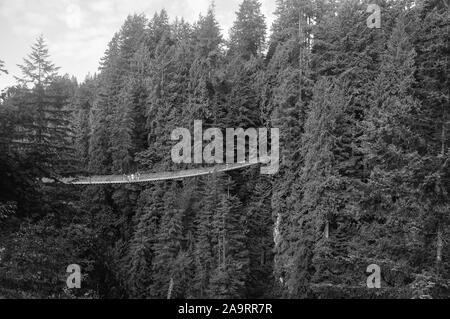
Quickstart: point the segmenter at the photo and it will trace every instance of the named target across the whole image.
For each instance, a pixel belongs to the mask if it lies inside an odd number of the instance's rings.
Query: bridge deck
[[[220,165],[212,167],[194,169],[170,172],[148,173],[132,174],[135,176],[129,175],[117,175],[95,176],[86,177],[66,178],[61,179],[60,181],[65,184],[78,185],[94,185],[117,184],[130,184],[152,182],[171,180],[175,180],[193,177],[209,175],[216,173],[236,170],[258,165],[266,161],[261,160],[256,162]]]

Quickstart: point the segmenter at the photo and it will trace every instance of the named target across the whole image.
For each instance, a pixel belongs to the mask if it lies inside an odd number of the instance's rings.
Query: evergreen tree
[[[225,180],[225,176],[218,175],[207,179],[204,186],[201,208],[196,220],[197,232],[194,255],[195,265],[195,287],[197,295],[210,298],[241,298],[245,293],[245,285],[247,281],[249,259],[245,239],[245,227],[243,223],[246,216],[242,214],[239,201],[235,196],[231,195],[232,185]]]
[[[212,298],[243,298],[245,294],[246,283],[248,279],[248,265],[249,261],[248,252],[245,241],[245,224],[244,226],[245,216],[241,212],[242,207],[236,197],[226,194],[219,195],[219,202],[215,216],[213,218],[213,226],[217,237],[213,239],[214,246],[213,249],[216,253],[217,264],[216,268],[211,277],[210,293]]]
[[[8,72],[5,68],[5,66],[4,61],[0,60],[0,75],[1,73],[8,74]]]
[[[134,57],[139,48],[144,36],[144,31],[147,21],[144,15],[136,15],[132,16],[128,16],[119,33],[118,46],[118,55],[115,70],[120,76],[118,83],[118,91],[115,92],[116,98],[113,108],[110,150],[112,157],[112,171],[120,173],[127,173],[134,170],[134,153],[136,150],[136,141],[134,133],[135,125],[134,121],[139,119],[138,114],[143,111],[141,109],[140,92],[135,90],[139,87],[139,81],[134,80],[136,72],[134,62]]]
[[[329,80],[319,80],[314,89],[314,97],[309,111],[302,142],[304,165],[301,183],[297,186],[302,198],[298,211],[293,217],[291,223],[299,230],[293,239],[293,271],[288,282],[288,287],[294,296],[311,296],[311,292],[321,294],[321,286],[334,285],[338,286],[346,281],[347,276],[352,275],[346,272],[349,265],[346,259],[350,254],[349,239],[356,235],[356,230],[351,222],[356,214],[356,204],[358,196],[357,188],[352,184],[352,180],[346,177],[341,170],[343,163],[345,166],[345,159],[340,156],[340,145],[345,138],[342,134],[344,128],[348,122],[348,116],[345,112],[348,108],[348,99],[343,88]]]
[[[265,117],[265,122],[272,127],[280,128],[280,172],[273,182],[272,199],[272,212],[275,222],[276,243],[275,250],[275,275],[277,281],[285,283],[286,267],[289,267],[291,257],[287,253],[291,245],[289,240],[290,232],[297,232],[289,220],[296,213],[295,208],[301,196],[297,193],[291,193],[294,183],[298,181],[301,164],[300,151],[300,146],[305,120],[305,116],[311,93],[310,50],[309,42],[311,37],[311,20],[314,16],[311,1],[278,1],[276,14],[277,18],[273,26],[273,30],[267,58],[268,64],[264,77],[262,89],[263,99],[262,112]]]
[[[89,145],[89,171],[95,173],[106,173],[111,171],[112,157],[110,150],[110,139],[112,126],[112,122],[117,91],[120,85],[118,75],[116,72],[117,62],[119,54],[119,48],[118,44],[119,36],[117,33],[110,42],[102,60],[101,69],[102,71],[99,77],[99,83],[100,87],[92,111],[92,118],[91,133]]]
[[[248,278],[246,282],[247,289],[246,296],[250,298],[272,298],[275,294],[273,290],[274,286],[274,280],[273,276],[274,270],[274,256],[273,252],[274,244],[274,221],[272,216],[271,205],[272,186],[270,179],[263,177],[253,177],[252,181],[256,179],[255,183],[249,183],[253,191],[246,202],[242,202],[245,207],[245,221],[247,225],[245,232],[245,237],[247,249],[249,253]]]
[[[196,227],[195,232],[195,241],[194,254],[195,272],[194,285],[192,294],[201,298],[205,298],[209,297],[209,290],[212,273],[216,264],[214,258],[215,254],[214,250],[213,241],[214,234],[211,230],[218,197],[222,190],[219,189],[215,178],[210,178],[205,181],[204,190],[202,193],[201,207],[196,216],[195,223]]]
[[[157,252],[153,251],[153,247],[156,242],[158,232],[164,207],[163,197],[164,195],[164,188],[156,186],[152,189],[145,190],[140,195],[138,206],[138,211],[135,217],[136,222],[133,237],[129,246],[128,261],[128,274],[127,284],[131,297],[150,297],[148,289],[151,285],[152,271],[152,264],[154,256]]]
[[[449,5],[444,1],[424,1],[419,4],[418,13],[418,19],[420,27],[417,31],[414,42],[417,52],[416,63],[417,67],[416,76],[415,95],[421,102],[421,106],[415,115],[415,128],[423,139],[419,153],[423,157],[416,162],[413,169],[416,174],[415,184],[420,191],[426,204],[426,233],[436,236],[432,247],[435,247],[434,259],[436,267],[436,272],[444,276],[448,274],[448,263],[443,263],[444,257],[448,252],[444,244],[448,235],[448,193],[449,137],[448,131],[449,127],[449,66],[448,57],[449,53],[448,38],[448,32],[450,23],[449,16]]]
[[[54,65],[49,59],[50,58],[47,46],[44,39],[43,35],[40,35],[37,39],[35,44],[32,47],[32,52],[27,56],[29,57],[23,59],[23,65],[18,65],[24,76],[15,78],[22,84],[31,84],[37,87],[45,87],[49,85],[55,78],[57,74],[59,68]]]
[[[154,246],[155,256],[152,266],[152,278],[151,295],[158,298],[164,298],[168,296],[170,290],[172,296],[180,298],[184,295],[184,291],[179,290],[180,283],[178,279],[182,278],[180,271],[186,271],[190,260],[184,256],[183,241],[184,241],[183,228],[183,210],[176,197],[177,190],[174,183],[164,197],[164,212]],[[180,264],[181,261],[185,264]]]
[[[364,222],[361,233],[362,239],[368,242],[362,243],[361,254],[372,262],[382,266],[386,274],[385,281],[392,287],[406,285],[398,279],[403,277],[405,282],[413,271],[408,267],[414,267],[414,261],[420,260],[423,248],[418,223],[420,204],[414,194],[417,190],[412,187],[410,174],[412,170],[411,165],[417,158],[417,147],[422,143],[420,137],[412,131],[413,120],[412,115],[419,107],[418,101],[412,96],[412,90],[415,83],[414,76],[415,68],[414,61],[416,54],[405,27],[405,15],[400,15],[382,58],[380,73],[373,83],[370,102],[372,106],[366,116],[364,137],[367,149],[367,169],[371,171],[367,192],[363,199],[364,215]],[[398,272],[396,281],[392,281],[389,277],[390,272]]]
[[[71,123],[73,127],[74,135],[74,141],[73,141],[76,152],[76,156],[80,163],[80,170],[87,170],[89,163],[90,124],[91,118],[91,112],[93,108],[95,100],[97,94],[96,91],[98,87],[97,82],[97,77],[86,78],[85,82],[80,85],[77,89],[72,107],[73,111],[73,117]]]
[[[32,52],[28,57],[24,59],[24,65],[19,65],[23,74],[23,78],[17,78],[22,85],[29,85],[32,87],[23,86],[21,90],[26,97],[25,105],[22,105],[30,115],[27,121],[25,121],[20,131],[23,135],[21,143],[33,148],[42,169],[48,172],[43,174],[53,174],[58,173],[52,168],[63,154],[67,155],[72,149],[67,146],[70,134],[69,122],[70,110],[67,108],[70,102],[68,99],[72,93],[72,84],[69,79],[65,78],[57,77],[57,72],[58,68],[50,61],[47,47],[42,36],[40,36],[32,47]]]
[[[230,52],[241,55],[245,58],[252,56],[257,56],[261,54],[264,48],[266,32],[265,16],[261,12],[261,3],[257,0],[244,0],[240,5],[237,14],[236,12],[237,17],[231,30],[230,35]]]
[[[258,1],[251,0],[242,2],[238,11],[236,20],[231,31],[230,40],[230,48],[228,52],[229,59],[226,68],[227,83],[226,108],[226,117],[222,120],[225,127],[260,127],[261,117],[260,110],[261,100],[259,97],[259,88],[257,85],[258,74],[263,70],[263,63],[260,57],[265,44],[265,33],[266,29],[265,20],[260,8],[261,6]]]
[[[183,112],[183,117],[189,119],[193,124],[193,120],[203,120],[205,128],[217,121],[216,119],[220,117],[221,111],[216,100],[217,88],[214,84],[218,81],[217,72],[222,56],[221,46],[223,41],[219,26],[215,16],[214,8],[212,5],[208,10],[206,17],[200,16],[199,20],[194,27],[193,36],[193,44],[195,55],[190,70],[189,96],[188,99],[189,103],[187,107]]]

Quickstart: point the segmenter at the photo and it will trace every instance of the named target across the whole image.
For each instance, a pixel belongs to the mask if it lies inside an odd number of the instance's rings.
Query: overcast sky
[[[0,59],[4,61],[10,74],[0,76],[0,91],[7,86],[15,83],[12,76],[20,74],[16,65],[30,52],[30,48],[39,34],[43,34],[47,42],[53,62],[61,68],[60,72],[76,76],[81,82],[88,73],[96,73],[100,59],[103,55],[107,44],[114,34],[120,27],[128,14],[139,13],[144,13],[151,18],[155,12],[165,8],[172,20],[177,16],[183,17],[190,22],[196,21],[200,13],[205,14],[211,1],[207,0],[0,0]],[[243,0],[216,0],[216,15],[225,36],[231,28],[239,3]],[[260,0],[269,27],[272,22],[275,9],[275,0]]]

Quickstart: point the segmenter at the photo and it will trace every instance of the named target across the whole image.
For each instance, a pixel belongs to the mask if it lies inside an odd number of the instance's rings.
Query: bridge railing
[[[152,173],[143,173],[139,172],[126,175],[125,174],[119,175],[106,175],[102,176],[100,175],[83,177],[65,178],[61,179],[60,181],[65,184],[78,185],[92,185],[115,184],[127,184],[160,181],[181,179],[199,176],[211,175],[215,173],[235,170],[257,165],[267,163],[269,158],[261,158],[255,162],[255,160],[236,164],[227,164],[180,171],[172,171]]]

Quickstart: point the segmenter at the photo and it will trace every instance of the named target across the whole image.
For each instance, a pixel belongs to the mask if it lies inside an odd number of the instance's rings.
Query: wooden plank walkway
[[[251,162],[232,164],[227,164],[210,167],[179,171],[169,172],[147,173],[139,173],[124,175],[116,175],[94,176],[85,177],[63,178],[59,181],[65,184],[76,185],[96,185],[119,184],[132,184],[153,182],[171,180],[177,180],[187,178],[209,175],[216,173],[225,172],[246,168],[268,162],[263,159],[256,162],[251,163]],[[45,178],[44,183],[49,183],[52,181]]]

